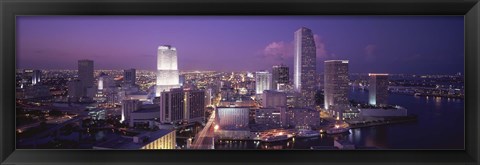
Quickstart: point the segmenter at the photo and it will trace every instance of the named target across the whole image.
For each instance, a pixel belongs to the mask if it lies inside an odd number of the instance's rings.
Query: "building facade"
[[[158,46],[157,62],[157,66],[156,89],[156,96],[159,97],[163,91],[168,91],[172,88],[176,88],[180,87],[179,80],[179,75],[177,61],[177,52],[176,48],[169,45]]]
[[[174,88],[169,91],[162,92],[160,99],[160,122],[163,123],[193,122],[197,121],[199,122],[204,119],[205,107],[205,92],[202,90],[194,90],[192,89],[186,90],[179,88]]]
[[[287,106],[287,97],[286,93],[282,92],[275,91],[271,90],[267,90],[263,92],[262,97],[262,107],[266,108],[271,107],[273,107],[271,108],[281,106],[283,107]]]
[[[97,144],[94,144],[93,149],[119,149],[124,150],[153,149],[176,149],[176,131],[168,129],[159,129],[161,130],[153,131],[139,132],[139,135],[133,136],[134,137],[128,136],[117,136],[111,137]]]
[[[161,93],[160,100],[160,122],[163,123],[170,123],[179,122],[183,120],[184,115],[185,103],[183,90],[179,88],[174,88],[169,91],[165,91]]]
[[[205,115],[205,91],[201,90],[185,90],[184,93],[184,97],[186,102],[184,118],[187,122],[197,121],[201,121],[204,119]]]
[[[272,67],[272,89],[275,90],[280,90],[284,89],[281,87],[284,86],[288,84],[289,82],[289,69],[286,65],[280,64],[282,65],[276,65]]]
[[[262,94],[264,90],[269,90],[271,89],[272,75],[272,74],[267,71],[259,71],[257,72],[256,73],[256,78],[255,76],[256,86],[256,94]]]
[[[132,68],[133,69],[130,69],[124,70],[124,76],[123,74],[124,79],[124,83],[129,85],[134,86],[136,83],[136,70]]]
[[[348,68],[349,60],[329,60],[324,62],[325,71],[324,72],[324,109],[328,110],[332,109],[332,106],[341,106],[348,105],[348,86],[349,88]]]
[[[32,77],[32,85],[36,85],[36,84],[41,82],[41,78],[42,74],[41,76],[42,72],[39,70],[33,70]]]
[[[277,107],[275,108],[264,108],[256,109],[255,112],[255,123],[258,124],[265,126],[268,128],[279,128],[287,126],[286,107]]]
[[[388,74],[380,74],[370,73],[369,76],[370,77],[369,82],[369,104],[371,105],[380,106],[384,106],[388,105]]]
[[[290,127],[305,127],[316,128],[320,126],[320,114],[321,113],[316,110],[308,108],[292,108],[287,110],[287,122]]]
[[[220,129],[230,129],[247,128],[248,126],[249,118],[249,114],[250,108],[248,107],[217,107],[216,112],[215,110],[216,116],[216,123],[219,125]]]
[[[68,89],[68,97],[70,101],[77,101],[83,96],[85,91],[83,90],[83,86],[80,80],[76,79],[74,80],[72,80],[67,83]]]
[[[299,105],[302,105],[306,107],[311,107],[315,106],[315,102],[316,82],[316,47],[313,33],[309,28],[302,27],[294,33],[294,87],[295,91],[299,92],[301,96],[299,98]]]
[[[79,60],[78,63],[78,78],[80,81],[82,85],[82,89],[83,91],[82,93],[84,97],[90,97],[89,92],[86,90],[89,90],[89,88],[94,88],[94,62],[91,60],[83,59],[85,60]]]
[[[145,104],[147,105],[142,105],[140,109],[135,111],[131,112],[131,115],[129,117],[129,127],[144,128],[148,128],[152,129],[158,122],[160,115],[159,109],[159,105],[153,104]]]
[[[142,105],[142,102],[136,99],[131,99],[129,100],[123,100],[122,103],[122,113],[120,122],[128,122],[130,121],[130,117],[132,113],[132,112],[136,111],[140,109]]]

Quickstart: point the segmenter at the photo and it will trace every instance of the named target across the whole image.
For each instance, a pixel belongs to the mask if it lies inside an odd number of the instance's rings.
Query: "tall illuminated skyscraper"
[[[329,110],[332,106],[347,105],[348,103],[348,84],[349,80],[348,75],[348,68],[349,60],[329,60],[324,62],[325,71],[324,76],[324,85],[325,89],[324,92],[324,97],[325,109]]]
[[[315,104],[316,80],[316,48],[313,33],[310,29],[303,27],[294,33],[294,87],[295,91],[299,92],[300,96],[298,99],[299,105],[303,105],[306,107],[313,107]]]
[[[87,88],[91,88],[94,87],[94,63],[92,60],[88,60],[86,59],[84,60],[79,60],[78,63],[78,78],[80,81],[82,85],[83,95],[86,96],[87,94]]]
[[[267,71],[258,71],[255,76],[256,90],[256,94],[262,94],[264,90],[269,90],[271,89],[272,75],[272,74]]]
[[[379,74],[369,73],[369,78],[370,76],[369,83],[369,104],[374,105],[380,106],[384,106],[388,104],[387,100],[388,98],[388,74]]]
[[[179,80],[179,75],[177,61],[177,53],[176,48],[169,45],[158,46],[157,65],[157,71],[156,92],[156,96],[159,97],[160,96],[162,91],[168,91],[172,88],[176,88],[180,87]]]

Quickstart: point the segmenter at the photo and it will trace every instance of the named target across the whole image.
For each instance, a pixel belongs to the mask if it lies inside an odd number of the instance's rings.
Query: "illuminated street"
[[[196,135],[191,147],[191,149],[214,149],[214,134],[215,128],[214,130],[215,116],[215,111],[212,111],[212,113],[207,123],[202,131],[201,131]]]

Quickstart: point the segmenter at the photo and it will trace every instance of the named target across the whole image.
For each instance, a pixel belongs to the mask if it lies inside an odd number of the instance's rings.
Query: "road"
[[[23,139],[20,139],[20,141],[18,141],[24,145],[28,144],[35,143],[37,139],[40,139],[48,136],[55,131],[56,131],[68,124],[80,121],[84,118],[80,116],[77,116],[73,118],[60,124],[57,124],[57,125],[31,137]]]
[[[192,144],[190,148],[193,149],[214,149],[214,129],[215,115],[215,111],[212,111],[212,113],[207,123],[203,129],[198,133],[196,135]]]

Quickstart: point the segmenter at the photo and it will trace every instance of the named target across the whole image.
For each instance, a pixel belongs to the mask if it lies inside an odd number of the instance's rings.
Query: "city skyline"
[[[18,30],[17,41],[18,59],[17,66],[21,68],[46,69],[74,69],[72,64],[81,59],[91,59],[95,61],[95,70],[106,69],[122,69],[135,68],[149,70],[155,70],[156,47],[160,45],[175,45],[178,49],[178,70],[251,71],[269,69],[274,65],[284,64],[293,69],[293,45],[292,32],[303,26],[309,27],[314,33],[317,52],[317,72],[323,72],[323,61],[331,59],[343,59],[353,61],[350,65],[351,72],[420,73],[437,73],[450,74],[459,72],[463,73],[463,17],[447,16],[436,17],[430,16],[393,17],[375,16],[334,16],[258,17],[189,17],[185,16],[159,17],[66,17],[45,16],[41,17],[19,17],[17,23]],[[161,28],[145,27],[139,25],[168,25]],[[198,24],[191,30],[191,24]],[[358,28],[350,28],[352,23]],[[203,36],[214,33],[208,38]],[[257,33],[261,33],[263,37],[258,37]],[[164,35],[155,39],[156,35]],[[88,40],[93,37],[97,40]],[[126,27],[121,25],[131,25]]]
[[[324,149],[342,150],[363,149],[427,149],[431,148],[456,149],[465,147],[461,138],[465,93],[464,76],[455,63],[463,60],[458,55],[463,42],[454,42],[460,38],[454,17],[390,17],[398,23],[403,19],[402,25],[393,27],[384,17],[338,17],[333,20],[328,17],[221,17],[126,17],[79,17],[72,20],[65,20],[48,30],[37,27],[30,29],[39,33],[26,37],[19,29],[19,54],[38,55],[27,59],[19,55],[20,64],[38,64],[28,69],[16,72],[16,122],[17,148],[60,149],[80,148],[85,149]],[[43,66],[63,67],[72,61],[77,61],[77,70],[39,70]],[[311,25],[305,21],[323,22],[326,18],[329,23],[342,20],[354,25],[348,26],[329,25],[320,23]],[[157,50],[153,55],[133,55],[153,48]],[[52,17],[50,21],[42,22],[48,25],[65,17]],[[430,144],[421,141],[427,136],[436,137]],[[413,52],[427,52],[413,57],[404,54]],[[369,44],[363,50],[357,47],[367,40]],[[283,42],[283,35],[288,36],[292,42]],[[332,38],[339,39],[339,43],[330,44]],[[430,75],[433,70],[447,73]],[[247,72],[225,71],[236,68]],[[447,36],[447,29],[453,32],[454,37]],[[122,26],[124,18],[132,23]],[[374,30],[376,37],[368,34],[368,30]],[[267,43],[265,48],[257,50],[263,42]],[[43,51],[27,52],[36,47]],[[283,32],[294,26],[300,26],[291,31]],[[450,136],[444,134],[445,128],[450,131]],[[149,26],[151,20],[159,27]],[[334,49],[327,45],[341,45]],[[75,27],[75,21],[84,22]],[[344,49],[343,55],[334,55]],[[368,76],[354,73],[367,72]],[[198,70],[193,72],[184,72],[189,69]],[[274,23],[286,23],[282,27]],[[50,29],[58,29],[49,35]],[[25,23],[20,23],[20,28],[25,27]]]

